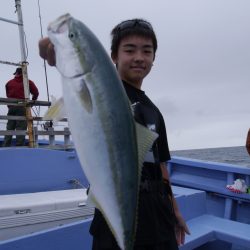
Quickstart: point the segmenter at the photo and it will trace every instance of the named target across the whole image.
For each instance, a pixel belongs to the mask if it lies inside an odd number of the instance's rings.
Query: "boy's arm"
[[[174,196],[172,196],[171,199],[172,199],[174,212],[177,220],[177,224],[175,228],[176,237],[178,245],[184,244],[185,240],[185,233],[188,234],[190,234],[190,232],[184,220],[178,207],[178,205]],[[159,164],[161,165],[161,168],[163,178],[163,182],[165,179],[166,184],[169,185],[171,190],[172,190],[168,172],[166,167],[166,163],[164,162]]]
[[[249,156],[250,154],[250,128],[247,135],[246,144],[246,148],[248,152]]]

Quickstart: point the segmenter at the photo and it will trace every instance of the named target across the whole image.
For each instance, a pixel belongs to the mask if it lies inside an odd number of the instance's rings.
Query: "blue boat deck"
[[[86,187],[88,186],[88,182],[81,168],[77,155],[75,151],[69,151],[33,148],[0,148],[1,169],[0,182],[0,195],[25,193],[49,191],[70,189],[75,188],[79,188],[79,184]]]
[[[249,214],[250,204],[250,194],[236,194],[226,189],[226,184],[232,184],[235,179],[240,178],[244,178],[248,186],[250,185],[250,169],[242,167],[219,163],[212,163],[196,160],[190,160],[178,157],[174,157],[168,164],[168,168],[171,178],[172,184],[177,185],[181,188],[183,196],[177,199],[178,203],[190,229],[191,235],[186,235],[186,242],[184,246],[180,247],[180,250],[199,249],[225,249],[250,250],[250,218]],[[182,187],[197,189],[200,194],[196,193],[194,198]]]
[[[250,224],[241,223],[234,221],[218,217],[208,213],[207,211],[206,192],[197,190],[173,186],[173,190],[176,196],[177,201],[183,215],[186,220],[190,230],[191,234],[186,236],[186,240],[185,245],[181,246],[179,250],[187,250],[199,248],[200,249],[242,249],[246,250],[250,249]]]
[[[235,194],[228,191],[225,187],[237,178],[244,177],[249,186],[249,178],[250,170],[222,164],[205,163],[201,161],[194,161],[178,158],[174,158],[169,165],[169,170],[173,187],[173,191],[181,211],[192,233],[186,237],[186,242],[179,250],[189,250],[193,249],[202,250],[218,249],[229,250],[250,250],[250,194]],[[34,192],[49,191],[63,189],[79,188],[79,184],[88,186],[87,181],[79,165],[78,159],[74,151],[70,152],[64,151],[55,151],[43,149],[24,149],[8,150],[0,149],[1,164],[0,187],[0,194],[21,193],[29,192],[32,186]],[[83,250],[90,250],[92,239],[88,232],[91,219],[72,223],[16,238],[0,242],[0,250],[24,249],[29,250],[37,249],[58,250],[78,249],[82,246]],[[31,174],[23,179],[23,172]],[[14,176],[9,176],[10,170]],[[16,164],[8,164],[11,161]]]
[[[206,207],[206,193],[203,191],[173,186],[173,190],[179,206],[187,222],[191,232],[191,235],[186,237],[186,241],[185,245],[181,246],[179,250],[204,249],[220,249],[223,247],[224,250],[229,249],[237,249],[231,246],[237,245],[238,249],[249,249],[250,237],[250,225],[233,221],[232,221],[207,214]],[[92,239],[88,232],[91,221],[91,219],[77,222],[46,230],[40,232],[9,240],[0,242],[0,250],[11,250],[17,248],[29,250],[37,249],[38,250],[43,249],[54,250],[79,249],[79,246],[83,245],[85,250],[90,250]],[[38,241],[40,245],[36,245]]]

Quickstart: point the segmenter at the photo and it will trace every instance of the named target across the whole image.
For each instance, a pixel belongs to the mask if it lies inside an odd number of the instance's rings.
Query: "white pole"
[[[21,0],[15,0],[15,4],[18,18],[19,40],[20,39],[21,58],[23,75],[24,93],[25,99],[28,100],[30,96],[28,79],[27,64],[26,60],[27,58],[25,47],[25,37],[23,24],[23,20],[21,6]]]
[[[27,58],[25,47],[25,37],[23,25],[22,11],[21,8],[21,0],[15,0],[16,8],[18,19],[19,36],[20,40],[21,54],[21,59],[23,79],[24,93],[25,100],[28,104],[30,97],[29,84],[27,68],[26,56]],[[30,147],[34,147],[34,145],[33,124],[31,110],[30,106],[26,105],[26,114],[28,129],[29,141],[29,145]]]

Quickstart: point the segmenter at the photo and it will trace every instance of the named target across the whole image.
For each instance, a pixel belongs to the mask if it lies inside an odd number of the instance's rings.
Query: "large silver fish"
[[[81,22],[67,14],[60,17],[48,26],[48,36],[54,45],[56,56],[56,66],[62,77],[63,94],[65,110],[68,118],[74,144],[84,172],[91,186],[91,197],[96,207],[100,209],[105,218],[121,249],[132,250],[134,241],[136,228],[136,215],[141,166],[145,155],[158,135],[135,123],[128,99],[116,70],[105,50],[93,33]]]

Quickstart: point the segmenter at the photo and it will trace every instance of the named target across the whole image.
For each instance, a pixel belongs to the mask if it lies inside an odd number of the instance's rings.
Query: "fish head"
[[[74,19],[70,14],[66,14],[58,18],[48,26],[48,35],[50,39],[54,46],[56,58],[56,67],[63,77],[69,78],[73,78],[77,77],[82,76],[90,72],[94,64],[92,58],[89,54],[88,43],[85,37],[86,36],[85,31],[79,21]]]

